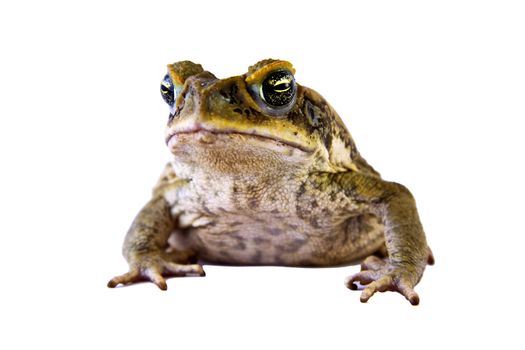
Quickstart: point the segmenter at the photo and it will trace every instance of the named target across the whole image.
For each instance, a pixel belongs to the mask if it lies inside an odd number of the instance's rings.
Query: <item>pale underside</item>
[[[309,179],[309,170],[304,168],[303,164],[311,164],[314,155],[275,141],[234,134],[212,135],[207,132],[197,135],[181,135],[170,145],[176,157],[167,170],[173,174],[170,179],[160,185],[166,188],[164,195],[172,207],[172,212],[178,226],[169,241],[177,249],[190,249],[198,253],[199,258],[212,262],[228,264],[259,265],[322,266],[345,264],[367,256],[378,250],[384,243],[384,226],[376,216],[365,212],[342,192],[329,194],[317,189]],[[173,183],[180,183],[183,178],[184,185],[173,187]]]

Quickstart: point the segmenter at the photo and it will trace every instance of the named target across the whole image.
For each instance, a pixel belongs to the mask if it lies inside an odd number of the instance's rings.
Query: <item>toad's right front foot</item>
[[[167,285],[164,276],[205,276],[205,272],[200,264],[179,264],[171,261],[166,257],[159,253],[151,254],[135,256],[129,261],[130,267],[129,271],[122,275],[114,277],[108,282],[107,286],[113,288],[120,284],[130,284],[142,281],[150,281],[157,285],[162,290],[167,290]]]

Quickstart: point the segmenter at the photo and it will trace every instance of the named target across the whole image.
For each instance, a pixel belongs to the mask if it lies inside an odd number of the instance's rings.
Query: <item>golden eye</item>
[[[283,107],[289,104],[294,100],[296,89],[295,81],[291,72],[287,70],[278,70],[268,74],[268,75],[261,84],[261,92],[260,90],[261,97],[268,105],[275,107]]]
[[[165,102],[171,107],[174,105],[176,96],[175,95],[174,86],[172,80],[169,75],[170,74],[166,74],[161,83],[160,89],[161,95]]]

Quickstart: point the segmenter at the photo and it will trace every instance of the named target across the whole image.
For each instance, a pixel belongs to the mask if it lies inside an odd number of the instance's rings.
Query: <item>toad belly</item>
[[[188,227],[182,234],[188,246],[199,253],[200,258],[211,263],[250,265],[316,266],[330,266],[344,264],[370,254],[377,250],[383,243],[383,226],[374,215],[360,215],[329,227],[324,226],[312,227],[312,222],[296,218],[275,217],[275,215],[248,217],[244,215],[229,214],[217,219],[207,219],[199,218],[196,223],[208,223],[199,227]]]

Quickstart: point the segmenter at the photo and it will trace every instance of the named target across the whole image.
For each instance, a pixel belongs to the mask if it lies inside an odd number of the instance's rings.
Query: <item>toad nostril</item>
[[[221,88],[218,92],[219,96],[224,100],[230,104],[239,104],[239,101],[237,97],[238,92],[238,88],[236,84],[232,83],[222,87]]]
[[[231,103],[231,100],[229,95],[226,91],[222,90],[221,91],[220,89],[219,94],[226,102]]]
[[[170,113],[168,122],[170,123],[171,122],[176,118],[179,117],[181,112],[184,107],[184,101],[180,104],[182,105],[177,106],[177,107],[173,113]]]

